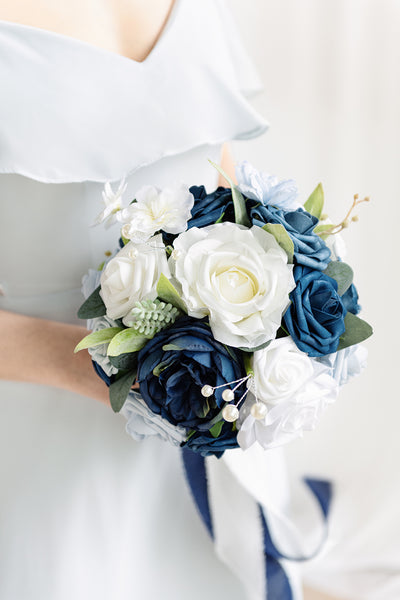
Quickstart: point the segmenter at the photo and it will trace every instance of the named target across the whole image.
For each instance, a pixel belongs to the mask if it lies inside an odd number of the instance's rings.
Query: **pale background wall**
[[[326,412],[318,429],[287,449],[291,468],[294,473],[311,472],[332,477],[346,493],[346,500],[335,508],[332,528],[340,549],[327,559],[327,573],[345,569],[364,570],[390,567],[399,577],[400,567],[400,538],[400,511],[389,502],[399,502],[400,411],[398,338],[400,334],[398,309],[399,281],[398,253],[400,132],[400,1],[394,0],[228,0],[248,50],[258,68],[265,90],[253,103],[270,123],[270,130],[259,140],[233,145],[236,158],[246,158],[262,169],[283,177],[294,177],[304,200],[319,181],[323,181],[328,211],[333,221],[342,220],[355,192],[371,196],[372,202],[359,208],[360,221],[344,233],[348,251],[347,260],[354,268],[364,316],[374,326],[375,335],[367,344],[369,351],[369,368],[363,375],[343,389],[338,402]],[[351,590],[352,597],[388,600],[400,597],[400,591],[373,593],[362,579],[351,587],[339,581],[336,593]],[[367,547],[377,543],[387,550],[379,566]],[[315,582],[322,586],[321,577],[313,576]]]

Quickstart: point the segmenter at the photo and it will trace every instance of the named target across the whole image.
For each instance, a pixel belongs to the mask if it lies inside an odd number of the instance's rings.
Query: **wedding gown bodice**
[[[177,0],[165,29],[154,50],[142,64],[66,36],[7,22],[0,22],[0,72],[2,81],[0,139],[0,308],[39,317],[77,323],[76,312],[82,300],[80,289],[82,276],[103,261],[105,252],[114,250],[118,239],[118,228],[90,227],[102,207],[101,193],[105,182],[126,179],[128,201],[143,184],[167,185],[178,181],[215,187],[218,176],[208,160],[218,161],[223,141],[250,138],[264,132],[266,125],[244,98],[259,86],[247,58],[235,37],[234,26],[222,3],[209,0]],[[126,436],[123,418],[93,400],[49,387],[2,381],[0,388],[1,416],[0,425],[0,597],[4,600],[138,599],[159,600],[190,598],[244,598],[239,584],[217,559],[184,482],[178,449],[151,439],[139,444]],[[205,572],[211,588],[203,589]]]

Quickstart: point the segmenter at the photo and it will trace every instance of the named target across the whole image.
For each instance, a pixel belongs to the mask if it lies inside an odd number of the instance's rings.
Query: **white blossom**
[[[102,196],[105,207],[101,213],[97,216],[93,225],[98,225],[105,222],[107,227],[111,225],[116,221],[118,213],[122,208],[122,198],[127,186],[125,179],[122,179],[116,191],[114,192],[109,182],[106,183],[102,194]]]

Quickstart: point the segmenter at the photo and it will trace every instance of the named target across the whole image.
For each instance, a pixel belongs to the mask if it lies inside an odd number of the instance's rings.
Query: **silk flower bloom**
[[[146,243],[137,243],[129,242],[119,251],[115,257],[108,262],[102,274],[100,282],[101,286],[101,296],[106,306],[107,316],[111,319],[117,319],[125,317],[135,305],[136,302],[146,299],[154,300],[157,295],[156,286],[162,272],[168,278],[170,274],[161,235],[156,235]]]
[[[287,256],[271,234],[256,226],[249,229],[233,223],[225,222],[199,229],[195,227],[181,234],[174,242],[175,250],[169,264],[182,288],[182,296],[187,305],[189,315],[198,318],[209,316],[210,325],[215,339],[221,342],[235,347],[254,348],[274,338],[280,325],[282,316],[289,303],[289,294],[295,285],[292,273],[292,265],[287,265]]]

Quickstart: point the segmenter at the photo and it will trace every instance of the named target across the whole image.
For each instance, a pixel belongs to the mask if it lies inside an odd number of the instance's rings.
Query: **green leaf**
[[[253,353],[258,350],[261,350],[265,348],[270,344],[272,340],[268,340],[268,341],[261,344],[259,346],[250,348],[240,347],[238,349],[246,353]]]
[[[288,261],[290,264],[293,263],[294,248],[294,244],[292,240],[286,230],[284,226],[280,224],[267,223],[261,228],[273,235],[279,245],[286,253],[288,257]]]
[[[221,421],[219,421],[212,426],[209,431],[212,436],[212,437],[217,438],[221,433],[224,422],[223,420]]]
[[[122,331],[113,337],[108,347],[108,351],[107,352],[108,356],[117,356],[126,353],[136,352],[143,347],[149,338],[140,334],[135,328],[127,328]]]
[[[327,275],[335,280],[338,284],[338,293],[341,297],[350,286],[353,280],[353,272],[350,266],[344,262],[338,261],[333,261],[328,264],[328,266],[323,273]]]
[[[319,237],[325,241],[331,234],[332,231],[335,227],[335,225],[325,224],[321,224],[316,226],[313,230],[315,234],[319,235]]]
[[[82,339],[74,349],[74,354],[84,349],[95,347],[102,344],[109,343],[116,334],[122,330],[121,328],[117,327],[112,327],[108,328],[105,328],[95,332],[93,332]]]
[[[114,412],[120,412],[123,405],[136,378],[136,372],[131,371],[126,373],[120,377],[110,385],[109,390],[109,397],[111,406]]]
[[[235,223],[243,225],[247,227],[251,227],[251,223],[248,216],[246,208],[246,204],[245,199],[238,188],[233,181],[225,171],[218,165],[209,160],[210,164],[223,176],[231,187],[232,197],[234,207],[235,219]]]
[[[309,212],[312,215],[320,219],[323,210],[324,202],[324,193],[323,188],[321,183],[319,183],[307,200],[304,205],[305,210]]]
[[[168,278],[162,273],[158,281],[157,286],[157,294],[159,298],[165,302],[170,304],[175,307],[187,314],[187,309],[185,304],[181,298],[178,292],[174,286]]]
[[[341,350],[350,346],[360,343],[372,335],[373,331],[372,327],[368,323],[352,313],[348,312],[345,317],[344,322],[346,328],[345,333],[341,336],[337,350]]]
[[[137,366],[137,352],[129,352],[131,353],[126,353],[115,356],[110,356],[108,357],[111,364],[115,367],[120,371],[131,371],[136,370]]]
[[[79,309],[77,314],[79,319],[89,319],[106,315],[106,307],[100,295],[100,286],[98,286],[88,298],[84,302]]]

